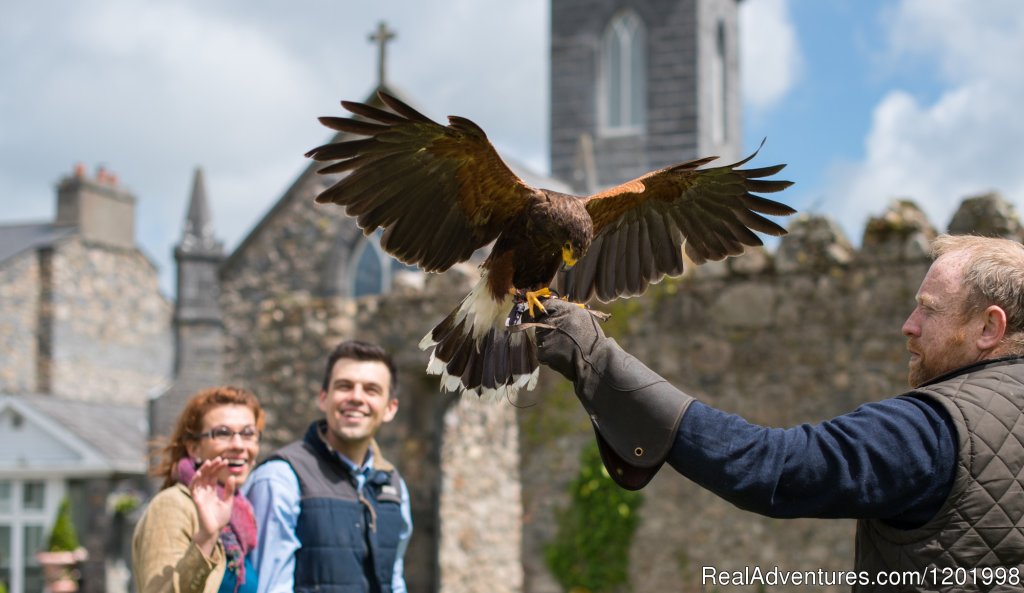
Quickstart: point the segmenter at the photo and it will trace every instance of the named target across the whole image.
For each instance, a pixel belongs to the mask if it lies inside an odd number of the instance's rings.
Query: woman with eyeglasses
[[[264,414],[254,395],[245,389],[223,386],[201,391],[192,396],[179,416],[172,435],[153,474],[163,478],[162,490],[150,501],[134,532],[132,551],[133,574],[137,593],[256,593],[257,575],[247,554],[256,543],[256,525],[251,506],[238,489],[248,476],[257,459],[260,435],[265,423]]]

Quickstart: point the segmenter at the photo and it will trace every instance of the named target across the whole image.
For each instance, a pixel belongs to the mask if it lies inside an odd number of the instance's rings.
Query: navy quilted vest
[[[979,363],[953,372],[908,394],[937,402],[947,410],[957,428],[959,444],[958,466],[950,494],[941,510],[924,527],[908,530],[897,529],[879,520],[858,521],[856,568],[872,575],[882,572],[910,572],[925,576],[923,583],[898,586],[855,585],[854,591],[981,591],[1004,592],[1024,590],[1024,358],[1009,358]]]
[[[400,478],[396,470],[372,472],[361,493],[357,492],[355,480],[345,465],[326,446],[320,436],[322,421],[311,425],[304,438],[280,449],[271,459],[279,459],[289,463],[298,477],[301,495],[300,508],[296,532],[302,547],[296,552],[294,592],[299,593],[316,591],[322,593],[390,593],[400,534],[406,526],[400,510]]]

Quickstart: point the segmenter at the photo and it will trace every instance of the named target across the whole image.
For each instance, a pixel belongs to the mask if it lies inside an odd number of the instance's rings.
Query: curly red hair
[[[240,405],[248,407],[252,411],[255,418],[257,430],[262,432],[265,426],[265,415],[255,395],[246,389],[229,386],[219,386],[202,390],[193,395],[179,415],[174,429],[166,445],[161,448],[159,464],[152,470],[152,475],[165,479],[161,488],[166,488],[174,484],[173,470],[182,458],[188,456],[187,443],[196,439],[196,435],[202,430],[203,420],[206,414],[213,409],[225,405]]]

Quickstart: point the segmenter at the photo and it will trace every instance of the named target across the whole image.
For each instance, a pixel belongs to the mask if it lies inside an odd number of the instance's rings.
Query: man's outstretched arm
[[[741,508],[778,517],[877,517],[908,525],[924,523],[942,505],[952,483],[956,458],[955,431],[946,413],[935,406],[913,398],[898,398],[864,406],[851,413],[817,425],[804,425],[784,430],[753,425],[740,418],[694,401],[606,338],[591,313],[563,301],[546,301],[547,315],[538,320],[550,328],[537,328],[540,360],[573,381],[576,394],[592,417],[605,464],[620,486],[636,489],[646,484],[666,458],[679,472]],[[645,466],[629,450],[637,443],[649,444]],[[662,440],[670,432],[671,443]]]
[[[695,401],[682,420],[668,462],[681,474],[743,509],[774,517],[859,518],[885,519],[902,528],[922,525],[940,509],[950,490],[955,472],[957,452],[954,429],[947,413],[935,404],[911,397],[899,397],[864,405],[849,413],[815,425],[805,424],[788,429],[768,428],[751,424],[741,418]]]

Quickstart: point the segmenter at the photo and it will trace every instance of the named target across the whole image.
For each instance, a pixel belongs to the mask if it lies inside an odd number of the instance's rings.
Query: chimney
[[[64,177],[57,185],[57,213],[55,225],[77,226],[81,235],[87,241],[119,248],[135,248],[134,225],[134,215],[135,197],[125,188],[119,185],[117,176],[101,166],[97,168],[95,176],[90,179],[83,165],[77,164],[70,175]]]

